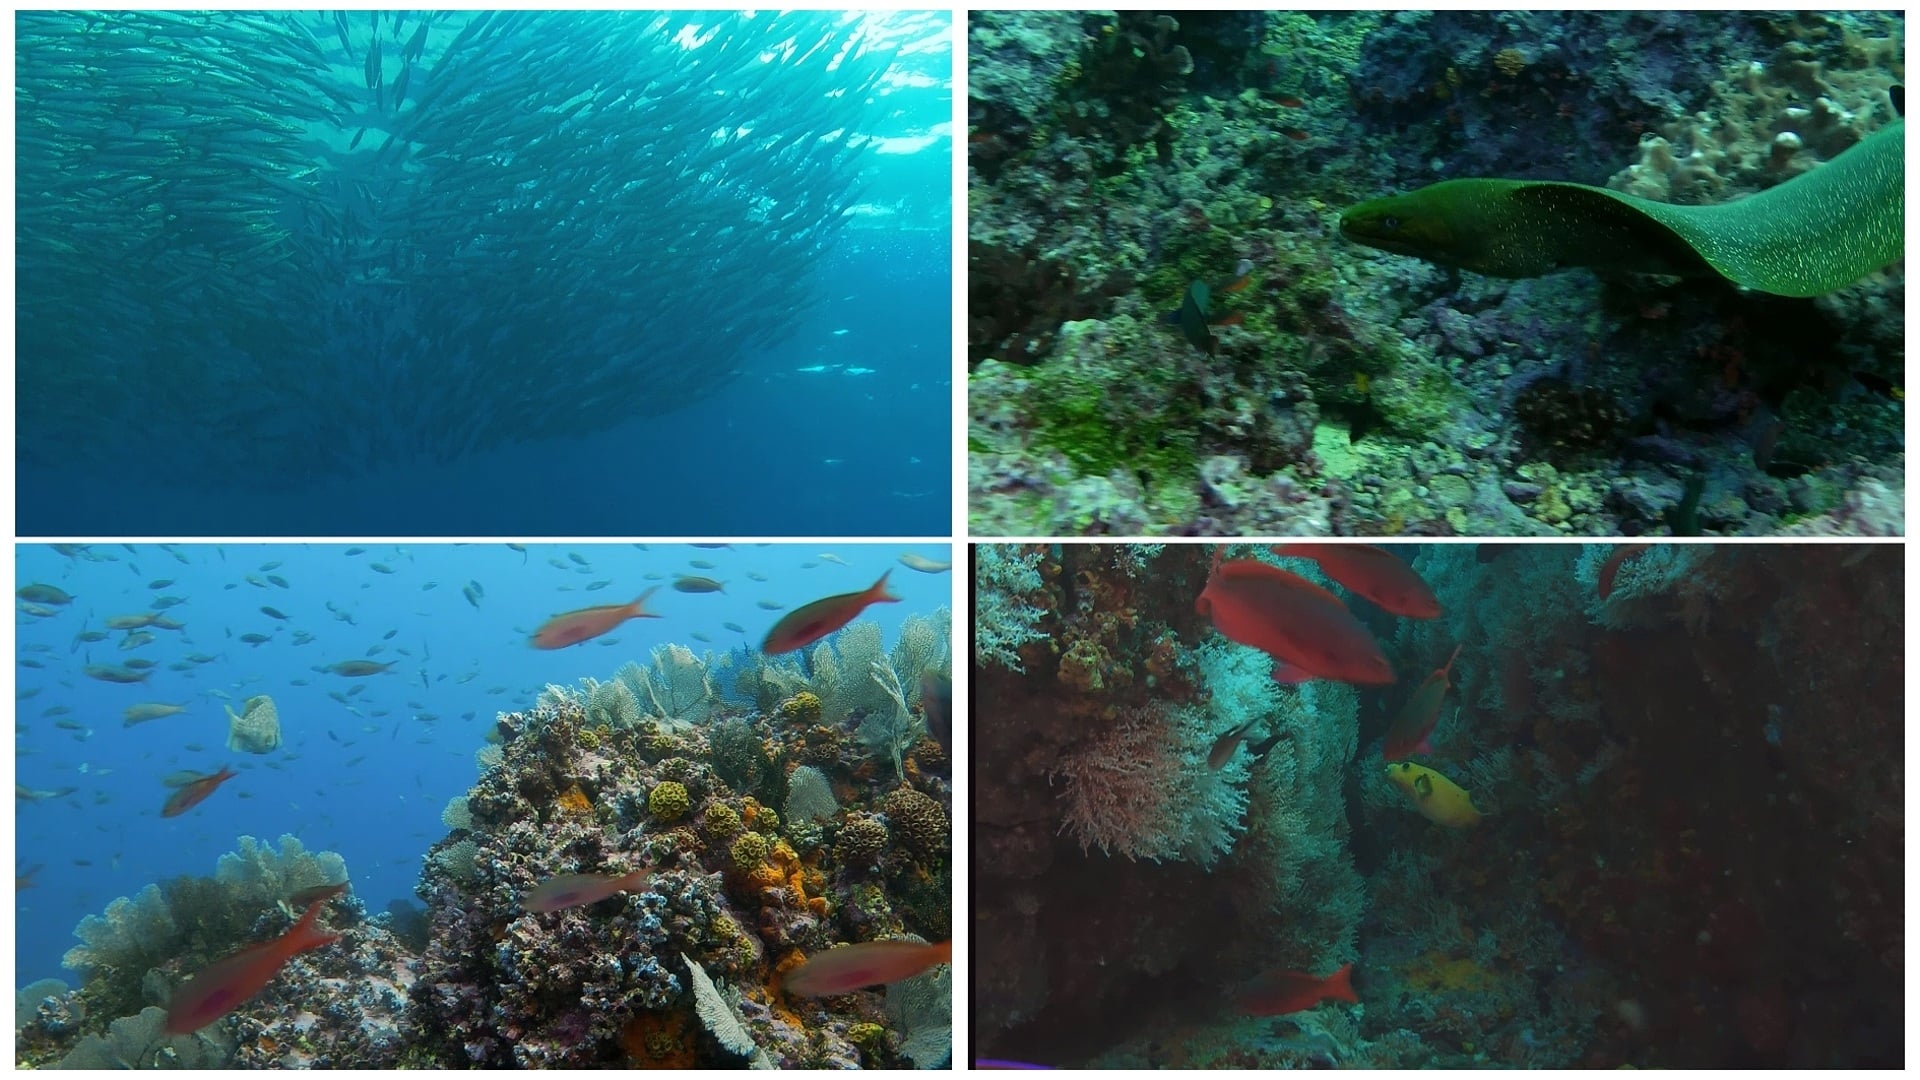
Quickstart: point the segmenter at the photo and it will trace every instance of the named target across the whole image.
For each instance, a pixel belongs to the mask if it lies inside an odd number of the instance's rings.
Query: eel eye
[[[1389,215],[1383,219],[1382,223],[1386,229],[1397,230],[1400,224],[1400,220],[1395,216]]]

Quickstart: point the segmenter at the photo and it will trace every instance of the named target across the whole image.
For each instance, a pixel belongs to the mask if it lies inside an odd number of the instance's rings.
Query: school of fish
[[[577,435],[677,407],[718,390],[821,296],[817,261],[847,225],[870,154],[897,45],[871,37],[831,12],[712,13],[516,11],[152,11],[29,11],[16,20],[18,442],[23,463],[53,462],[119,478],[264,488],[361,476],[399,461],[447,461],[488,448]]]

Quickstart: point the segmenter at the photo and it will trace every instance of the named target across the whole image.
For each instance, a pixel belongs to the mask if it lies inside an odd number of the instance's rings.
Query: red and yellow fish
[[[764,640],[761,651],[770,655],[794,651],[813,643],[844,627],[870,605],[879,602],[897,602],[901,599],[887,591],[888,570],[869,589],[829,597],[809,603],[791,612],[778,621]]]
[[[1370,545],[1344,544],[1293,543],[1273,546],[1274,554],[1311,559],[1327,576],[1353,593],[1366,599],[1391,614],[1420,619],[1437,618],[1442,612],[1439,602],[1422,578],[1404,561],[1382,548]]]
[[[916,975],[936,965],[951,962],[951,941],[932,944],[904,941],[874,941],[832,948],[813,957],[786,974],[782,984],[785,991],[799,996],[820,997],[849,993],[864,987],[895,983]]]
[[[173,817],[183,814],[207,798],[225,781],[238,775],[224,765],[217,773],[198,777],[183,784],[166,800],[162,812],[162,817]]]
[[[1237,999],[1242,1012],[1250,1016],[1279,1016],[1303,1011],[1327,999],[1358,1003],[1358,999],[1352,988],[1350,979],[1352,966],[1350,962],[1324,978],[1289,970],[1278,970],[1267,973],[1239,993]]]
[[[188,1034],[199,1030],[230,1013],[258,993],[295,954],[334,942],[340,935],[320,931],[314,924],[326,900],[314,901],[288,932],[277,939],[247,948],[197,973],[172,997],[164,1029],[171,1034]]]
[[[558,649],[575,645],[607,633],[632,618],[656,618],[660,617],[644,610],[643,604],[659,587],[648,589],[629,604],[596,606],[556,615],[540,627],[531,638],[531,645],[541,649]]]
[[[649,866],[624,875],[589,873],[559,875],[541,882],[523,897],[522,906],[530,912],[549,912],[600,901],[618,893],[636,891],[645,885],[653,872]]]
[[[1195,606],[1199,613],[1208,616],[1222,636],[1266,652],[1276,660],[1273,676],[1277,681],[1296,682],[1317,678],[1367,685],[1393,683],[1395,674],[1372,637],[1337,597],[1297,574],[1253,559],[1218,562]]]
[[[1435,726],[1444,695],[1450,687],[1449,675],[1451,666],[1460,651],[1458,644],[1446,664],[1432,673],[1411,696],[1387,732],[1383,747],[1383,758],[1387,761],[1397,761],[1418,753],[1433,753],[1429,738]]]

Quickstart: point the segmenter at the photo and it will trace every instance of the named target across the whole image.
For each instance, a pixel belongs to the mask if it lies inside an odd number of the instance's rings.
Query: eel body
[[[1573,266],[1681,275],[1715,273],[1745,288],[1790,297],[1823,296],[1902,259],[1904,252],[1904,119],[1900,119],[1811,171],[1758,193],[1713,206],[1675,205],[1572,182],[1483,179],[1450,180],[1359,204],[1341,216],[1341,233],[1358,243],[1492,276],[1530,278]]]

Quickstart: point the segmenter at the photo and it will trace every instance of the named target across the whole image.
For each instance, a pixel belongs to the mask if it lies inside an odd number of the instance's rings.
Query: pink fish
[[[1367,685],[1393,683],[1393,671],[1372,637],[1336,596],[1294,573],[1254,560],[1234,560],[1217,563],[1195,605],[1199,613],[1209,616],[1218,632],[1229,639],[1264,651],[1276,660],[1272,676],[1283,683],[1318,678]]]
[[[870,605],[877,602],[897,602],[901,599],[886,590],[888,570],[867,590],[832,596],[806,604],[780,619],[770,631],[762,646],[762,652],[770,655],[797,650],[815,642],[844,627]]]
[[[1290,970],[1276,970],[1263,975],[1238,995],[1241,1011],[1248,1016],[1277,1016],[1303,1011],[1326,999],[1350,1002],[1358,1001],[1350,982],[1351,966],[1351,962],[1325,978]]]
[[[784,976],[783,987],[787,992],[804,997],[821,997],[848,993],[867,986],[888,984],[904,980],[951,959],[951,941],[929,944],[904,941],[874,941],[833,948],[816,955]]]
[[[652,873],[652,868],[645,867],[624,875],[590,873],[558,875],[540,883],[523,897],[523,907],[530,912],[549,912],[600,901],[618,893],[635,891],[644,886]]]
[[[172,817],[183,814],[207,798],[223,783],[238,775],[223,765],[219,772],[192,780],[179,787],[164,803],[162,817]]]
[[[535,648],[558,649],[575,645],[607,633],[632,618],[659,618],[643,609],[644,602],[657,590],[656,586],[647,590],[629,604],[597,606],[555,615],[538,629],[530,641]]]
[[[1441,613],[1441,606],[1429,587],[1407,563],[1379,546],[1354,544],[1294,543],[1273,546],[1274,554],[1311,559],[1332,580],[1391,614],[1420,619],[1437,618]]]
[[[1428,739],[1437,722],[1438,713],[1446,692],[1450,688],[1449,675],[1451,666],[1461,649],[1457,645],[1446,665],[1432,673],[1412,695],[1387,732],[1383,747],[1383,759],[1390,762],[1401,760],[1417,753],[1431,753],[1433,749]]]
[[[196,1032],[238,1008],[267,985],[290,958],[300,952],[322,946],[337,940],[339,935],[320,931],[313,925],[326,899],[314,902],[287,933],[276,939],[249,948],[217,962],[192,977],[172,998],[164,1028],[170,1035]]]

